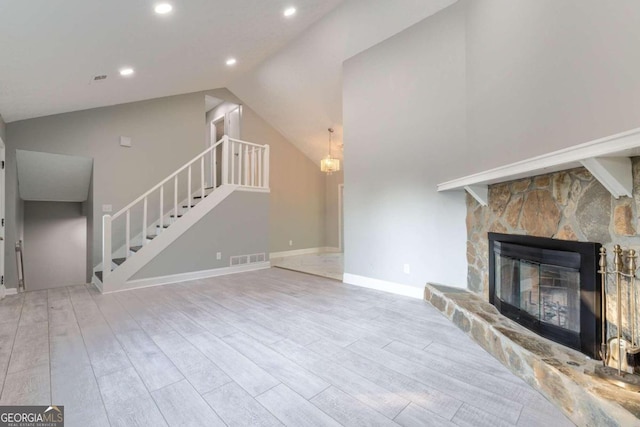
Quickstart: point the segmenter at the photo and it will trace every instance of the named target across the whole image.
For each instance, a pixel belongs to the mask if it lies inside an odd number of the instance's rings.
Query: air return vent
[[[233,266],[256,263],[265,262],[266,258],[266,253],[259,253],[257,254],[244,255],[232,256],[230,258],[230,265]]]

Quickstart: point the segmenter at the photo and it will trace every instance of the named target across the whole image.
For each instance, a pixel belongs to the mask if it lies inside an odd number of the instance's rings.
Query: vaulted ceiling
[[[43,1],[1,0],[0,8],[0,113],[7,122],[64,112],[117,104],[226,86],[233,77],[249,70],[299,35],[343,0],[294,0],[298,12],[291,18],[284,17],[283,12],[290,4],[290,0],[163,0],[173,5],[173,11],[165,15],[156,14],[153,7],[162,0],[49,0]],[[131,66],[136,74],[126,78],[119,76],[118,69]],[[229,68],[224,62],[230,57],[237,57],[237,64]],[[107,79],[95,82],[93,77],[107,74]]]
[[[328,127],[336,128],[334,154],[340,154],[336,147],[342,143],[342,65],[345,60],[386,39],[457,1],[451,0],[165,0],[173,5],[173,11],[166,15],[155,15],[154,6],[160,1],[146,0],[50,0],[46,1],[1,0],[0,7],[0,113],[6,122],[227,86],[248,105],[269,122],[311,159],[317,161],[327,154]],[[135,71],[131,77],[121,77],[118,72],[122,67],[132,67]],[[283,17],[283,11],[293,4],[298,12],[291,18]],[[224,63],[231,56],[238,62],[231,68]],[[106,80],[94,81],[97,75],[107,75]],[[385,102],[374,97],[371,102]]]

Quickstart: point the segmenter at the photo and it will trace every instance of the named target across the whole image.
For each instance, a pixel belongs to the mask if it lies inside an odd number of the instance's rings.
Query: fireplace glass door
[[[578,333],[580,332],[580,275],[578,269],[512,258],[501,254],[495,257],[495,269],[497,273],[495,283],[496,296],[503,302],[530,315],[533,321],[555,326],[560,328]]]
[[[601,245],[596,243],[567,241],[529,236],[489,233],[489,300],[502,314],[538,334],[544,337],[580,351],[593,358],[598,358],[600,331],[600,277],[597,273],[597,256]]]

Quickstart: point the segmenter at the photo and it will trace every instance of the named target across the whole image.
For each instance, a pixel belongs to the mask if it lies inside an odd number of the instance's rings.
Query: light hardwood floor
[[[394,425],[411,426],[557,426],[572,425],[552,404],[506,369],[425,302],[341,284],[335,281],[280,269],[272,269],[100,296],[92,287],[79,286],[25,293],[0,300],[0,404],[64,404],[67,426],[159,426],[166,425],[225,426],[378,426]]]

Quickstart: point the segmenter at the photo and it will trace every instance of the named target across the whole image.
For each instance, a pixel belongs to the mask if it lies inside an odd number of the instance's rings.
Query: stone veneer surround
[[[467,233],[468,289],[481,296],[485,301],[489,301],[488,270],[488,232],[528,235],[576,241],[589,241],[603,244],[610,254],[614,243],[621,244],[624,249],[633,248],[640,251],[640,242],[638,218],[640,211],[640,156],[632,159],[633,171],[633,198],[623,197],[616,199],[584,168],[580,168],[497,184],[489,186],[488,206],[482,206],[467,193]],[[616,312],[612,288],[608,288],[608,320],[612,319]],[[616,333],[615,325],[609,323],[608,332],[610,337]],[[627,318],[625,309],[623,318]]]

